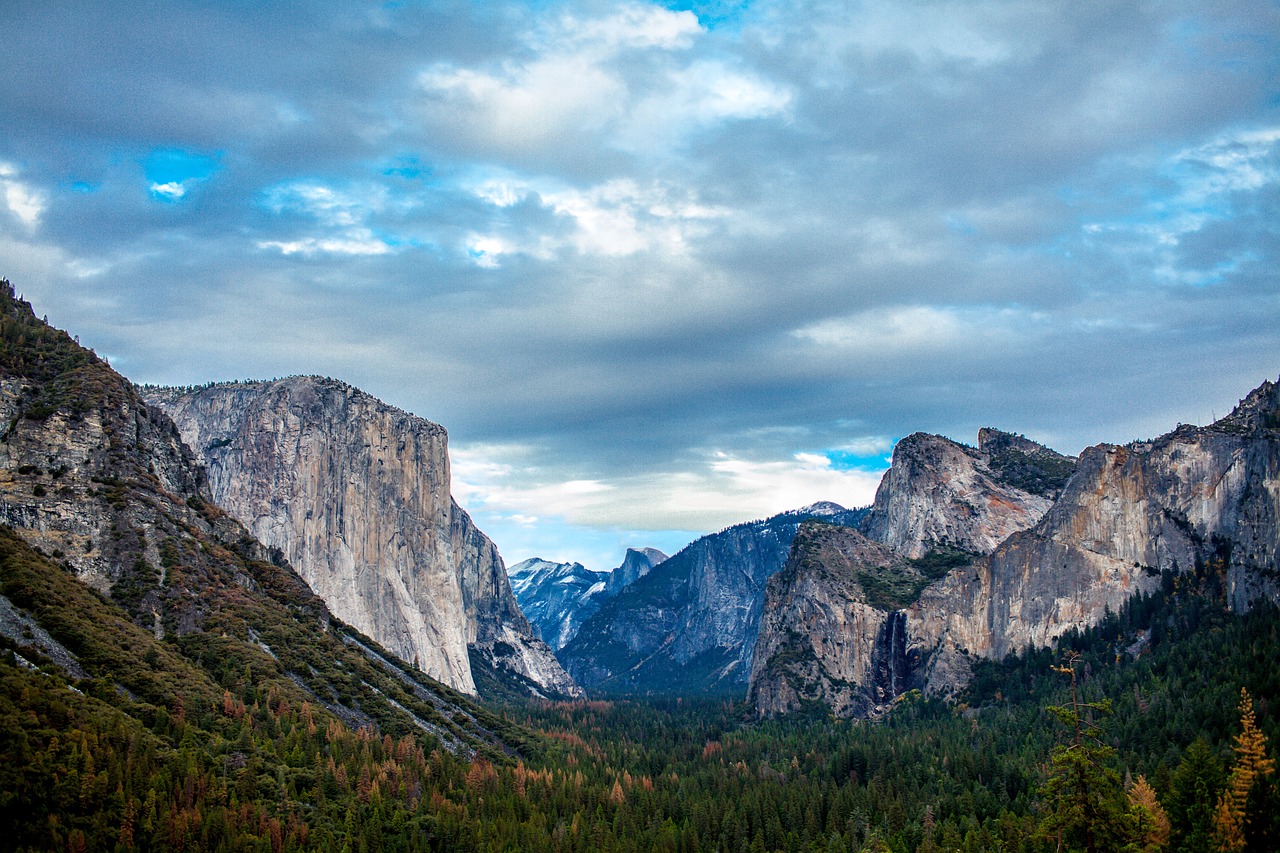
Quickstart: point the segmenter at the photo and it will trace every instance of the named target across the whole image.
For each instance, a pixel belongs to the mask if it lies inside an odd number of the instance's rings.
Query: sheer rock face
[[[169,412],[187,444],[206,467],[213,498],[265,544],[280,551],[336,615],[436,679],[465,692],[475,693],[469,647],[557,693],[577,691],[544,644],[536,640],[514,600],[497,550],[452,500],[446,432],[442,427],[389,406],[339,381],[312,377],[295,377],[278,381],[222,384],[193,390],[169,389],[147,390],[147,400]]]
[[[900,612],[891,612],[870,604],[858,573],[902,563],[902,556],[851,528],[806,524],[798,530],[786,567],[768,582],[765,609],[752,663],[749,699],[762,714],[775,715],[823,704],[839,717],[869,716],[884,702],[910,688],[910,670],[906,657],[904,621]]]
[[[1226,580],[1232,607],[1241,612],[1260,597],[1280,601],[1278,550],[1280,539],[1280,389],[1265,382],[1228,417],[1206,428],[1184,426],[1152,442],[1087,448],[1051,507],[1030,527],[1018,527],[1005,540],[923,588],[917,600],[900,607],[872,607],[858,575],[895,570],[891,558],[846,535],[815,543],[811,537],[798,536],[787,569],[770,584],[750,691],[759,712],[774,715],[817,701],[846,716],[866,715],[903,690],[919,687],[932,694],[951,695],[968,681],[972,657],[998,658],[1025,647],[1049,645],[1069,629],[1089,627],[1136,592],[1158,589],[1161,571],[1187,571],[1198,565],[1217,566]],[[973,469],[955,459],[974,455],[943,440],[915,440],[903,458],[911,471],[886,474],[888,503],[904,494],[913,495],[911,512],[884,514],[864,527],[872,539],[882,535],[899,559],[919,555],[922,540],[979,543],[980,539],[957,540],[939,520],[955,510],[955,493],[974,493],[937,480],[939,470],[957,470],[966,484],[974,483]],[[1016,465],[1013,476],[1034,484],[1036,471]],[[887,693],[883,672],[886,659],[898,668]],[[919,450],[932,446],[943,463],[930,463]],[[885,524],[886,518],[925,520],[928,524]],[[948,532],[946,540],[934,533],[903,535],[901,531]],[[945,502],[944,512],[928,506],[930,500]],[[1008,521],[982,524],[990,533]],[[1023,447],[1024,457],[1039,452]]]
[[[865,511],[852,511],[827,503],[733,527],[696,540],[603,603],[596,614],[583,623],[574,639],[561,652],[561,660],[580,683],[609,691],[688,695],[740,691],[746,686],[764,604],[766,581],[783,567],[800,523],[815,516],[837,524],[856,524]]]
[[[668,555],[657,549],[647,547],[639,549],[628,548],[622,564],[611,572],[607,578],[605,591],[606,595],[612,597],[637,580],[645,575],[655,566],[668,559]]]
[[[1115,610],[1134,592],[1158,589],[1163,570],[1181,572],[1216,561],[1225,576],[1231,607],[1242,613],[1258,598],[1280,600],[1276,576],[1280,528],[1280,397],[1274,384],[1266,383],[1252,394],[1228,417],[1206,428],[1184,426],[1156,440],[1125,446],[1096,446],[1083,452],[1078,470],[1057,502],[1036,527],[1013,537],[989,557],[952,574],[927,590],[907,614],[913,646],[953,657],[962,652],[996,658],[1030,645],[1046,646],[1069,629],[1094,624],[1108,608]],[[957,686],[934,677],[927,687],[946,694]]]
[[[921,557],[940,543],[974,553],[989,553],[1010,535],[1033,525],[1047,512],[1073,461],[1024,438],[989,429],[981,430],[977,450],[939,436],[917,433],[904,438],[895,446],[892,464],[878,488],[873,507],[862,528],[868,537],[891,547],[906,557]]]

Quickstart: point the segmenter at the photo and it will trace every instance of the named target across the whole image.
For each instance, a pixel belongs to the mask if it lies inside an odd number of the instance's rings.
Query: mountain
[[[587,570],[581,563],[556,563],[536,558],[530,558],[512,566],[508,572],[512,588],[520,607],[537,631],[539,636],[554,650],[559,651],[576,633],[581,622],[598,608],[600,600],[604,597],[609,572]]]
[[[394,408],[340,381],[301,375],[275,381],[224,383],[185,389],[145,388],[144,399],[170,416],[198,461],[206,467],[212,498],[267,546],[280,552],[336,615],[434,678],[468,694],[477,692],[477,668],[489,670],[489,675],[537,694],[567,696],[582,694],[520,612],[497,549],[451,498],[447,435],[443,427]]]
[[[973,454],[958,451],[944,439],[917,437],[893,463],[862,534],[814,526],[798,535],[786,569],[771,581],[748,693],[759,713],[771,715],[820,704],[848,717],[870,714],[905,691],[918,688],[935,695],[951,695],[968,681],[973,659],[1000,659],[1011,652],[1050,645],[1067,631],[1093,625],[1136,593],[1157,591],[1166,577],[1208,572],[1220,577],[1232,609],[1243,613],[1258,599],[1280,600],[1277,555],[1280,538],[1280,391],[1269,381],[1247,396],[1230,416],[1207,427],[1182,426],[1159,439],[1122,446],[1102,445],[1085,450],[1064,481],[1062,461],[1022,442],[986,441],[979,450],[989,457],[970,467]],[[1025,495],[1028,487],[1057,499],[1041,513],[1034,502],[1008,500],[1010,481]],[[974,519],[978,537],[953,524],[956,514]],[[1005,530],[1013,531],[987,553],[981,547]],[[906,511],[891,505],[904,494],[913,496]],[[1012,464],[992,462],[1013,449]],[[1028,514],[1039,512],[1036,523],[1025,525]]]
[[[1013,533],[1031,526],[1046,513],[1075,466],[1075,461],[1022,437],[987,428],[980,431],[977,449],[938,436],[918,433],[905,437],[895,446],[891,467],[880,483],[873,506],[862,527],[869,538],[889,546],[907,557],[918,558],[941,545],[975,553],[988,553]]]
[[[857,524],[866,512],[826,503],[741,525],[698,539],[630,584],[583,623],[574,639],[561,650],[560,658],[574,678],[589,690],[618,693],[694,694],[743,690],[746,684],[768,578],[782,568],[800,523],[816,517],[838,524]]]
[[[656,565],[668,559],[668,555],[657,549],[647,547],[639,549],[627,548],[622,564],[609,573],[606,583],[606,595],[612,597],[647,573]]]
[[[604,600],[615,595],[628,585],[649,572],[654,565],[668,558],[663,552],[652,548],[634,549],[628,548],[622,564],[611,571],[588,570],[579,563],[556,563],[537,558],[530,558],[511,567],[508,573],[517,602],[542,639],[558,652],[576,635],[582,623],[597,611]]]

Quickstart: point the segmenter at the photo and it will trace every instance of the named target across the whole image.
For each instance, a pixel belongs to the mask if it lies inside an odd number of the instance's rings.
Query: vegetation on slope
[[[761,722],[733,702],[515,702],[488,711],[425,679],[334,620],[289,569],[271,560],[197,493],[168,496],[119,434],[88,500],[117,512],[120,568],[106,596],[81,583],[63,556],[42,556],[9,530],[0,530],[0,815],[5,848],[20,850],[668,850],[1052,851],[1088,848],[1071,819],[1071,790],[1051,784],[1054,759],[1074,744],[1071,727],[1056,726],[1046,707],[1072,708],[1069,682],[1052,668],[1073,653],[1082,703],[1111,703],[1112,715],[1094,718],[1100,745],[1086,793],[1101,803],[1112,850],[1280,850],[1280,795],[1268,766],[1280,733],[1275,707],[1279,686],[1280,617],[1263,606],[1240,618],[1227,611],[1220,563],[1166,579],[1160,594],[1138,598],[1095,628],[1064,637],[1057,652],[1040,650],[981,665],[963,703],[951,706],[910,694],[880,723],[838,721],[820,715]],[[104,364],[75,356],[66,337],[25,354],[25,343],[52,335],[8,305],[0,337],[14,345],[0,366],[26,383],[26,410],[41,400],[69,419],[103,405],[92,387],[132,406],[129,389]],[[1239,689],[1254,698],[1251,730]],[[155,626],[147,602],[167,605]],[[147,540],[159,551],[158,566],[145,557]]]

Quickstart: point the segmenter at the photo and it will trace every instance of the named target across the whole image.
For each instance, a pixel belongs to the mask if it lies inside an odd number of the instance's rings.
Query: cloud
[[[10,61],[0,83],[0,268],[35,305],[139,381],[186,382],[298,372],[332,374],[450,428],[464,502],[512,543],[616,549],[639,531],[673,538],[826,498],[850,503],[868,494],[895,438],[922,429],[969,441],[987,424],[1025,433],[1070,453],[1096,441],[1126,441],[1221,413],[1248,389],[1279,372],[1280,138],[1280,9],[1250,0],[1191,5],[1024,2],[801,2],[377,4],[319,2],[288,10],[174,2],[162,18],[128,0],[66,13],[30,3],[6,19]],[[489,453],[504,471],[468,471],[467,454]]]
[[[627,4],[603,17],[564,15],[535,30],[527,39],[528,57],[507,60],[492,67],[464,67],[451,62],[436,62],[416,78],[423,97],[418,112],[426,127],[490,155],[550,166],[562,152],[585,148],[623,151],[636,158],[650,158],[684,144],[690,135],[728,122],[784,114],[791,98],[785,87],[724,59],[693,56],[691,50],[706,34],[693,14],[644,4]]]
[[[33,229],[38,226],[46,204],[46,196],[18,179],[19,170],[11,164],[0,161],[0,187],[3,191],[5,203],[10,213],[29,229]]]
[[[837,467],[826,453],[798,452],[785,459],[750,459],[723,451],[710,451],[684,469],[670,469],[658,474],[614,477],[607,481],[594,479],[542,480],[547,474],[526,463],[538,455],[536,447],[452,447],[454,493],[460,502],[474,511],[505,513],[532,521],[547,517],[578,527],[645,529],[655,531],[678,529],[716,530],[744,520],[766,517],[824,499],[850,507],[870,505],[885,466],[872,470],[854,470]]]

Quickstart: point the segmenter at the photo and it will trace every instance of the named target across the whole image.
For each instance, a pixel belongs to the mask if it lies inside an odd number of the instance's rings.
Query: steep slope
[[[841,524],[856,524],[864,511],[850,511],[833,504],[824,504],[737,526],[698,539],[605,602],[594,616],[587,620],[559,656],[571,674],[588,689],[622,693],[693,694],[742,690],[747,681],[768,578],[782,568],[800,523],[815,517]]]
[[[942,443],[917,441],[904,460],[909,471],[886,474],[894,485],[881,492],[932,496],[946,504],[940,511],[917,497],[911,512],[883,515],[863,528],[895,544],[891,557],[850,536],[799,537],[788,569],[770,585],[750,693],[762,714],[784,713],[811,702],[828,705],[849,716],[874,712],[876,705],[913,686],[947,696],[968,681],[971,657],[999,658],[1024,647],[1048,645],[1068,630],[1092,625],[1136,592],[1159,589],[1161,573],[1216,566],[1228,587],[1228,600],[1241,612],[1260,596],[1277,601],[1277,550],[1280,532],[1280,395],[1272,383],[1264,383],[1228,417],[1206,428],[1184,426],[1157,440],[1122,447],[1100,446],[1086,450],[1052,506],[1034,526],[1014,532],[987,555],[936,552],[911,560],[923,540],[980,545],[982,538],[932,535],[953,530],[956,486],[937,479],[937,472],[955,464],[922,464],[919,447],[932,444],[941,460],[955,460],[956,451]],[[1054,458],[1015,444],[1022,457],[1000,473],[1033,485],[1040,476],[1033,468],[1059,465]],[[875,600],[863,578],[885,580],[907,593]],[[876,675],[876,660],[894,660],[897,674],[889,692]],[[927,586],[907,577],[912,565],[946,574]],[[1006,523],[983,520],[984,537]],[[928,523],[884,525],[892,517]],[[960,466],[960,474],[972,478],[972,469]]]
[[[312,706],[321,721],[396,734],[430,733],[429,744],[469,753],[498,743],[476,720],[481,711],[451,690],[419,674],[405,673],[371,642],[337,620],[289,567],[213,503],[203,476],[168,417],[144,404],[130,383],[66,335],[37,320],[26,303],[15,299],[9,282],[0,282],[0,417],[6,425],[0,440],[0,518],[9,529],[0,534],[0,636],[58,677],[83,682],[81,689],[151,727],[163,723],[158,708],[179,716],[189,709],[191,733],[220,730],[208,709],[252,705],[271,696],[296,708]]]
[[[446,432],[442,427],[399,410],[339,381],[316,377],[295,377],[269,382],[224,383],[193,389],[146,389],[146,399],[172,416],[186,443],[208,470],[212,498],[269,547],[279,550],[334,613],[431,676],[467,693],[476,692],[472,663],[492,667],[549,695],[577,695],[578,691],[544,643],[537,640],[514,599],[498,551],[451,498]]]
[[[542,639],[558,652],[576,633],[581,622],[597,610],[600,602],[604,599],[608,572],[587,570],[581,563],[556,563],[536,558],[530,558],[511,567],[509,573],[513,591],[521,608]]]
[[[940,436],[917,433],[904,438],[895,447],[891,467],[882,480],[871,511],[862,527],[864,534],[908,557],[919,558],[940,545],[977,553],[989,553],[1010,535],[1033,525],[1046,513],[1074,467],[1075,461],[1022,437],[985,428],[979,432],[979,446],[975,450]]]

